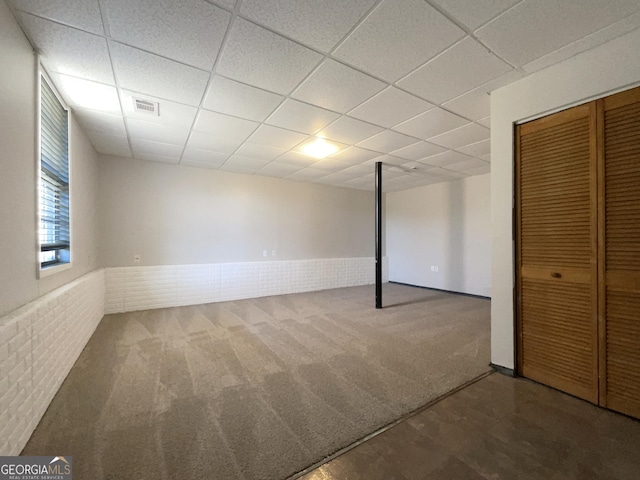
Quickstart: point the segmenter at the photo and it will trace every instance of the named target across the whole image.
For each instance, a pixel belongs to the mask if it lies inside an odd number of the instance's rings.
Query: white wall
[[[30,45],[4,2],[0,0],[0,101],[0,174],[3,183],[0,189],[0,297],[0,316],[95,269],[97,265],[97,155],[73,119],[70,124],[71,136],[70,149],[71,155],[72,211],[72,253],[73,265],[71,269],[41,280],[37,280],[37,248],[36,225],[37,205],[36,190],[37,184],[35,148],[36,142],[36,58]]]
[[[514,123],[539,117],[621,90],[637,85],[640,81],[640,29],[629,34],[495,91],[491,94],[491,147],[492,153],[491,198],[493,245],[492,278],[492,363],[509,368],[514,368],[514,307],[513,303],[514,271],[513,229],[512,218],[513,192],[513,141]]]
[[[409,284],[485,296],[491,296],[491,284],[490,175],[481,175],[450,182],[442,183],[386,194],[386,248],[389,265],[389,280]],[[432,272],[430,266],[438,266],[439,272]]]
[[[268,260],[290,260],[359,257],[371,257],[374,253],[374,194],[369,192],[255,176],[111,157],[101,157],[99,190],[100,212],[101,266],[109,267],[205,264],[232,262],[252,262]],[[132,258],[138,253],[142,260],[135,265]],[[269,257],[262,257],[265,249]]]

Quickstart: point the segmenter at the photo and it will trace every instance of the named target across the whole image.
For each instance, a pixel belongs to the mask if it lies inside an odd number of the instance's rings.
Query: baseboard
[[[430,290],[460,295],[477,298],[490,300],[491,297],[455,291],[424,286],[411,284],[402,282],[392,281],[388,281],[388,283],[408,286]]]
[[[505,367],[491,363],[488,365],[491,367],[499,373],[510,377],[515,377],[517,376],[514,369]]]
[[[35,300],[0,318],[0,370],[3,374],[0,383],[0,455],[7,456],[17,455],[21,452],[55,395],[104,315],[105,287],[104,270],[96,270]]]
[[[375,261],[373,257],[313,259],[299,260],[209,264],[152,266],[146,267],[119,267],[106,269],[106,313],[118,313],[131,311],[201,304],[304,292],[371,284],[375,282]],[[385,257],[383,265],[383,280],[388,281],[388,263]]]

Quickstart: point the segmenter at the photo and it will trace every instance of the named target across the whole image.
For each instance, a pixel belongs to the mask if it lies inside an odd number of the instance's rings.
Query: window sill
[[[71,263],[64,263],[41,268],[39,269],[38,274],[38,278],[40,279],[51,276],[58,273],[71,269],[72,265]]]

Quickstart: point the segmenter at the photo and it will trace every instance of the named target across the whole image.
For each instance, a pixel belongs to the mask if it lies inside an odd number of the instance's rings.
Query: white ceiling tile
[[[265,161],[270,161],[286,152],[284,149],[270,146],[254,144],[254,143],[245,142],[236,152],[234,156],[240,156],[250,158],[259,159]]]
[[[601,0],[528,0],[522,2],[484,26],[476,32],[477,37],[498,55],[516,66],[521,66],[552,52],[622,19],[640,10],[640,3],[636,0],[611,0],[605,2]]]
[[[330,123],[339,117],[337,113],[291,99],[287,99],[266,121],[268,124],[310,134],[316,133]]]
[[[471,123],[464,126],[437,136],[430,138],[429,142],[449,148],[454,149],[461,147],[487,139],[490,137],[490,130],[475,123]]]
[[[252,157],[246,157],[239,154],[235,154],[229,157],[223,166],[225,170],[226,169],[232,166],[238,168],[248,169],[252,169],[255,171],[263,167],[269,163],[269,160]]]
[[[211,83],[203,104],[206,109],[261,122],[271,114],[284,98],[283,96],[247,85],[219,76],[215,76]]]
[[[334,52],[336,57],[388,81],[395,81],[400,78],[464,36],[464,32],[423,0],[385,0],[360,24]]]
[[[211,70],[219,50],[231,17],[230,13],[211,4],[198,0],[182,0],[178,1],[164,0],[104,0],[112,38],[142,49],[206,70]]]
[[[232,10],[235,6],[236,2],[236,0],[205,0],[210,3],[215,4],[228,9],[228,10]]]
[[[259,123],[206,110],[200,110],[193,128],[194,131],[198,131],[204,133],[208,133],[217,136],[232,139],[244,140],[250,136],[256,129],[259,125]]]
[[[490,95],[480,87],[443,104],[447,109],[455,113],[471,120],[476,120],[488,116],[490,113]]]
[[[420,142],[413,145],[391,152],[395,156],[410,160],[418,160],[444,152],[446,148],[426,142]]]
[[[159,156],[179,160],[184,148],[183,146],[174,145],[158,142],[143,140],[141,139],[131,138],[131,144],[135,158],[146,156]]]
[[[354,144],[380,132],[384,129],[381,127],[345,116],[343,116],[322,130],[318,135],[328,139],[350,144]]]
[[[386,153],[405,147],[418,142],[418,139],[413,138],[390,130],[386,130],[373,136],[368,139],[363,141],[358,144],[359,147],[381,152]]]
[[[112,135],[123,137],[127,136],[123,116],[75,107],[73,113],[81,124],[84,130],[92,130],[98,132],[103,132]]]
[[[282,94],[288,94],[319,63],[322,58],[320,54],[238,17],[233,26],[220,62],[217,67],[217,71],[221,74],[249,84]]]
[[[111,42],[111,51],[120,87],[190,105],[199,105],[205,90],[209,77],[209,73],[115,42]]]
[[[127,126],[129,134],[132,139],[139,139],[168,144],[184,146],[189,135],[190,128],[178,128],[170,126],[147,122],[137,119],[131,118],[127,120]]]
[[[226,154],[192,148],[186,148],[182,156],[181,164],[190,164],[205,165],[218,166],[224,163],[230,155]]]
[[[554,51],[522,66],[522,69],[528,73],[532,73],[540,70],[569,58],[577,54],[593,48],[606,42],[640,27],[640,13],[636,13],[626,17],[621,20]]]
[[[439,104],[471,90],[513,69],[473,39],[467,37],[402,80],[398,84],[405,89]]]
[[[430,166],[445,167],[445,168],[449,165],[469,160],[472,158],[468,156],[461,153],[450,150],[446,152],[420,160],[420,162]],[[429,175],[438,173],[436,172],[431,172],[430,170]]]
[[[256,144],[270,146],[285,149],[289,149],[300,143],[306,139],[307,135],[301,133],[288,130],[277,127],[266,125],[261,125],[249,139],[249,141]]]
[[[59,74],[52,74],[52,80],[69,105],[84,108],[101,111],[118,115],[122,115],[119,101],[117,91],[115,87],[77,78]]]
[[[358,178],[371,173],[372,169],[368,164],[367,166],[361,165],[353,165],[341,171],[342,174],[351,176],[353,178]]]
[[[271,162],[260,169],[255,173],[258,175],[264,175],[276,177],[283,178],[301,170],[304,167],[281,163]]]
[[[111,84],[115,83],[106,40],[101,37],[23,13],[17,16],[32,42],[39,52],[43,63],[49,72],[56,72],[99,82]]]
[[[492,127],[491,126],[491,117],[490,116],[477,120],[477,124],[478,123],[488,128]]]
[[[458,116],[439,108],[434,108],[414,118],[393,127],[397,131],[420,138],[426,139],[455,128],[459,127],[468,123],[468,121]]]
[[[241,7],[241,14],[290,37],[295,40],[328,53],[359,20],[377,0],[351,0],[347,2],[340,0],[244,0]]]
[[[349,112],[349,116],[361,119],[388,128],[433,108],[433,105],[427,102],[394,87],[389,87],[353,110]]]
[[[98,0],[76,0],[72,2],[68,0],[9,0],[18,9],[90,32],[102,35],[104,31],[99,7]]]
[[[440,6],[449,14],[472,31],[506,10],[521,0],[432,0],[432,2]]]
[[[124,90],[120,90],[120,97],[123,111],[125,116],[129,118],[136,118],[145,121],[169,126],[173,126],[181,128],[190,128],[193,124],[196,115],[198,111],[197,107],[189,106],[147,95]],[[154,116],[144,112],[136,111],[134,107],[134,98],[158,103],[159,116]]]
[[[179,164],[179,158],[173,157],[175,156],[167,157],[162,155],[152,154],[137,154],[135,157],[136,159],[148,161],[161,163],[172,164],[176,165]]]
[[[523,77],[523,73],[513,70],[476,88],[462,95],[443,104],[448,110],[472,120],[476,120],[490,115],[490,97],[489,93],[496,89],[513,82]]]
[[[128,140],[126,136],[120,136],[112,135],[102,132],[98,132],[90,130],[85,130],[85,132],[89,138],[93,146],[98,153],[106,155],[110,155],[124,157],[131,157],[132,155],[129,145]]]
[[[476,157],[481,157],[490,154],[491,145],[490,144],[492,140],[488,139],[476,143],[470,144],[466,146],[458,148],[457,150],[465,154]]]
[[[332,157],[328,158],[325,158],[318,161],[310,167],[319,170],[325,171],[325,175],[327,174],[326,172],[337,172],[345,169],[353,165],[336,159]]]
[[[243,140],[223,138],[224,137],[217,137],[207,133],[196,132],[192,132],[187,143],[187,147],[227,154],[231,154],[242,144]]]
[[[467,170],[474,169],[482,168],[486,168],[490,165],[488,163],[482,160],[474,158],[470,158],[462,161],[447,165],[445,168],[451,170],[466,173]]]
[[[359,164],[380,156],[382,152],[378,152],[357,147],[351,146],[333,155],[332,158],[351,163],[355,163]]]
[[[288,151],[279,157],[274,161],[277,163],[282,163],[290,165],[297,166],[301,168],[307,167],[317,162],[317,159],[295,151]]]
[[[327,59],[293,92],[292,97],[335,111],[344,113],[356,106],[381,90],[385,87],[384,83],[352,68],[344,65],[331,59]]]
[[[287,179],[291,180],[304,181],[311,181],[315,179],[321,178],[321,177],[326,175],[327,173],[326,171],[312,168],[306,168],[299,171],[288,176],[287,175]]]

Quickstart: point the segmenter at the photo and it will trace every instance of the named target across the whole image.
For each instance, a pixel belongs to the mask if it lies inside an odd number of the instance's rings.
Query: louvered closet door
[[[604,253],[601,257],[601,267],[605,275],[600,287],[601,303],[601,317],[605,318],[601,330],[602,379],[601,392],[601,403],[610,408],[640,418],[640,88],[604,98],[600,103],[604,110],[604,142],[600,152],[604,154],[604,190],[601,195],[601,211],[604,216]]]
[[[595,134],[595,102],[552,115],[517,127],[516,183],[518,266],[518,359],[520,374],[596,403],[598,399],[597,286],[597,172]]]

